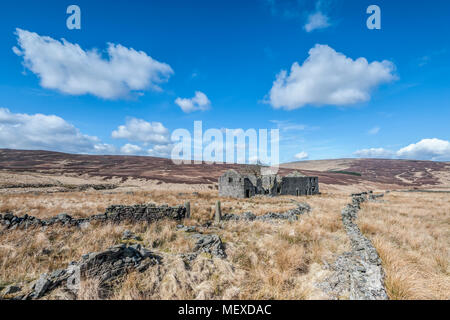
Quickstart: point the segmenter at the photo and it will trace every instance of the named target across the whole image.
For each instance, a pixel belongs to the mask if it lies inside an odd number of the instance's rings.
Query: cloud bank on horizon
[[[99,138],[81,133],[79,129],[66,121],[62,118],[55,115],[33,114],[34,115],[26,114],[13,113],[8,109],[4,108],[0,108],[0,144],[2,148],[19,149],[38,149],[49,150],[73,153],[85,153],[106,154],[115,152],[115,147],[101,142]]]
[[[432,139],[423,139],[416,143],[411,144],[396,151],[394,151],[382,148],[376,148],[364,149],[356,151],[354,155],[361,158],[389,158],[421,160],[444,161],[448,161],[450,158],[450,142],[448,141],[434,138]]]
[[[148,122],[142,119],[128,118],[124,125],[120,125],[116,130],[112,131],[111,135],[114,139],[126,141],[124,145],[119,148],[113,145],[102,142],[98,137],[83,134],[80,130],[59,116],[39,114],[24,114],[14,113],[5,108],[0,108],[0,148],[40,150],[50,150],[62,152],[88,154],[108,154],[143,155],[161,157],[168,157],[172,150],[173,144],[170,138],[170,131],[161,122]],[[376,148],[364,149],[354,152],[355,156],[361,158],[379,158],[446,161],[450,160],[450,141],[434,138],[432,139],[425,139],[402,148],[397,151],[392,151],[382,148]],[[305,150],[293,156],[297,160],[307,160],[310,156]]]

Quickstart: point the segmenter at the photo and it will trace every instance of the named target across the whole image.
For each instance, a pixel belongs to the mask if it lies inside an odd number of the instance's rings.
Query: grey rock
[[[192,236],[197,240],[194,251],[204,252],[220,258],[226,258],[225,250],[222,242],[219,236],[214,234],[210,235],[196,234]]]
[[[109,287],[112,281],[126,274],[131,268],[141,272],[146,270],[151,266],[160,263],[161,257],[154,254],[144,248],[139,244],[128,246],[121,244],[110,248],[102,252],[94,252],[83,255],[79,262],[72,262],[66,269],[56,270],[49,275],[44,274],[37,280],[32,289],[32,293],[24,296],[24,299],[38,299],[58,287],[65,286],[64,288],[76,295],[76,289],[69,288],[69,279],[77,270],[82,278],[97,278],[100,282],[100,291],[104,293],[109,290],[104,289]]]
[[[17,293],[22,291],[22,288],[14,285],[10,285],[6,287],[3,292],[3,295],[9,295]]]
[[[33,297],[35,299],[37,299],[43,296],[47,291],[47,290],[51,284],[51,282],[48,278],[48,276],[45,272],[45,274],[42,274],[40,278],[37,281],[34,286]]]
[[[69,215],[65,213],[60,213],[62,214],[58,214],[57,219],[60,221],[67,221],[72,220],[72,217]]]
[[[197,232],[197,228],[195,226],[191,226],[177,225],[177,230],[186,232],[187,233],[193,233]]]
[[[185,254],[181,254],[180,256],[185,262],[186,263],[188,264],[192,262],[197,258],[198,254],[196,253],[183,253]]]
[[[141,238],[137,236],[132,232],[129,230],[125,230],[122,235],[122,240],[132,240],[141,241]]]
[[[144,248],[140,248],[139,251],[139,253],[143,259],[150,258],[148,257],[152,257],[155,255],[149,250]]]
[[[130,245],[129,248],[133,250],[133,252],[139,252],[139,249],[140,251],[142,246],[139,244],[132,244],[134,245]]]
[[[89,228],[91,224],[90,223],[89,221],[84,221],[80,223],[79,224],[80,229],[85,230]]]

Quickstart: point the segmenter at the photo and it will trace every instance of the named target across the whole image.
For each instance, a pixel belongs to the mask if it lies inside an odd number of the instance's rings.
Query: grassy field
[[[332,263],[337,255],[349,250],[350,245],[342,226],[340,211],[351,200],[347,193],[330,192],[318,196],[297,198],[293,197],[268,198],[264,197],[242,200],[219,198],[215,190],[184,193],[169,190],[113,191],[91,191],[81,192],[48,193],[42,192],[0,194],[0,212],[10,211],[18,215],[26,214],[46,218],[64,212],[76,217],[83,217],[102,212],[111,204],[134,204],[154,202],[160,204],[178,205],[191,201],[192,219],[183,222],[187,225],[201,225],[212,218],[214,202],[221,199],[223,213],[241,213],[249,211],[259,215],[271,212],[284,212],[295,207],[293,200],[306,202],[314,209],[295,222],[225,222],[209,228],[199,227],[200,232],[218,234],[225,244],[227,259],[221,259],[202,254],[188,267],[179,254],[191,252],[195,242],[185,233],[177,230],[175,221],[162,221],[152,224],[94,224],[85,229],[57,227],[42,229],[8,231],[0,233],[0,286],[15,283],[26,283],[36,279],[42,273],[64,267],[88,252],[101,251],[121,242],[121,235],[124,230],[131,230],[142,238],[141,244],[163,257],[163,264],[149,269],[143,273],[132,272],[116,285],[112,299],[327,299],[326,295],[315,286],[330,272],[322,268],[325,262]],[[450,194],[409,193],[393,192],[385,197],[385,203],[365,203],[358,222],[365,235],[372,239],[383,261],[386,273],[386,286],[391,299],[450,299],[449,251],[450,235]],[[93,279],[83,282],[79,295],[79,299],[97,299],[97,284]],[[57,290],[46,298],[65,299],[64,293]]]
[[[399,192],[390,194],[386,197],[387,203],[367,203],[361,212],[359,223],[362,230],[373,242],[382,259],[386,274],[386,288],[391,299],[450,299],[450,194],[438,193],[424,193],[416,192],[410,193]]]

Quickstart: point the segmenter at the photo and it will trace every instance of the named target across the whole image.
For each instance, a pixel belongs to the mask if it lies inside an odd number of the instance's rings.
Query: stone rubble
[[[284,213],[269,213],[261,216],[257,216],[250,212],[243,213],[242,215],[230,214],[226,214],[222,216],[222,220],[227,221],[238,221],[242,220],[251,221],[262,221],[279,220],[283,220],[294,221],[298,220],[300,215],[302,215],[311,211],[311,207],[306,203],[299,203],[297,207]]]
[[[225,248],[221,239],[218,235],[212,234],[203,234],[198,231],[197,227],[191,226],[178,225],[177,228],[178,231],[182,231],[190,234],[190,237],[196,240],[196,244],[194,248],[194,252],[182,254],[183,258],[189,258],[186,260],[192,261],[196,258],[199,253],[206,253],[211,255],[222,259],[226,258]]]
[[[381,195],[373,195],[373,193],[352,194],[352,203],[347,205],[342,212],[342,221],[347,234],[351,242],[351,251],[340,255],[329,268],[333,271],[331,275],[318,285],[321,289],[333,298],[338,299],[347,298],[351,300],[388,300],[388,296],[385,289],[384,282],[385,274],[382,266],[382,262],[372,242],[363,235],[355,221],[358,217],[358,213],[363,202],[379,199]]]
[[[199,252],[207,253],[220,258],[226,258],[224,246],[219,236],[214,234],[202,235],[204,234],[194,234],[192,237],[197,240],[194,251]]]

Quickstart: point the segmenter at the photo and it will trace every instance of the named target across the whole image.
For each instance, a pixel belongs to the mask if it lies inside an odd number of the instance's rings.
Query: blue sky
[[[0,148],[39,149],[86,153],[107,153],[167,156],[171,146],[168,136],[179,127],[192,131],[194,121],[202,120],[204,128],[280,128],[280,158],[281,162],[350,157],[369,157],[450,160],[450,72],[449,1],[429,0],[426,4],[416,1],[312,0],[194,1],[18,1],[1,3],[0,36]],[[66,9],[71,3],[81,7],[81,30],[68,30]],[[381,9],[381,30],[368,30],[366,7],[376,3]],[[112,48],[118,63],[112,63],[107,50]],[[274,84],[283,69],[287,72],[279,84]],[[313,29],[305,27],[314,20]]]

